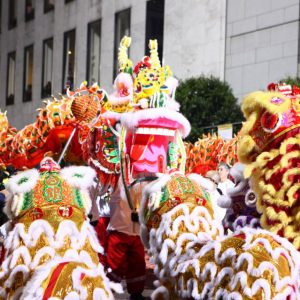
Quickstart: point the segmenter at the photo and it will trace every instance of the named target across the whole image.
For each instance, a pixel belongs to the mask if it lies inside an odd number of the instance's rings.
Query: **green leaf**
[[[212,76],[208,77],[202,75],[197,78],[190,78],[181,82],[176,91],[176,100],[181,104],[181,111],[189,120],[192,126],[191,132],[186,141],[194,142],[201,138],[203,134],[211,133],[215,132],[217,128],[216,125],[243,121],[243,115],[237,100],[233,94],[232,90],[228,83],[222,81],[218,78]]]

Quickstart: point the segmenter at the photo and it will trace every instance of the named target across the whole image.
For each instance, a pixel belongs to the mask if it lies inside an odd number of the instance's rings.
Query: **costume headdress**
[[[112,111],[120,113],[131,111],[134,109],[139,109],[165,107],[171,95],[177,86],[177,82],[175,79],[171,80],[171,69],[167,66],[162,67],[159,58],[157,40],[150,40],[149,43],[150,56],[144,56],[135,66],[132,70],[132,62],[128,57],[128,49],[131,43],[131,37],[124,36],[121,41],[118,56],[119,68],[120,72],[116,78],[114,85],[115,87],[115,92],[109,96],[109,101],[105,106],[106,110]],[[174,105],[175,109],[178,109],[178,105]],[[172,101],[173,105],[176,101]],[[168,83],[166,81],[170,79]]]
[[[158,49],[157,40],[150,40],[149,43],[150,57],[146,56],[139,62],[137,64],[134,69],[135,76],[134,81],[134,103],[136,104],[140,103],[143,108],[155,108],[162,107],[166,106],[167,97],[170,93],[170,88],[166,85],[166,81],[171,77],[172,73],[169,66],[162,67],[159,58],[158,53]]]
[[[243,126],[242,134],[244,134],[243,142],[244,147],[239,147],[239,156],[244,162],[249,161],[249,158],[254,155],[270,149],[274,143],[277,144],[285,138],[286,134],[292,135],[291,132],[298,131],[300,126],[300,91],[298,87],[292,87],[283,83],[273,83],[268,86],[269,92],[264,92],[260,91],[252,93],[245,97],[242,105],[242,109],[246,118],[248,119],[247,123]],[[248,142],[245,144],[246,138]],[[253,155],[249,155],[251,151]]]
[[[128,48],[130,47],[131,43],[131,37],[124,36],[121,41],[120,43],[118,57],[119,66],[120,68],[120,72],[125,72],[131,74],[132,74],[132,62],[128,57]]]
[[[179,106],[172,96],[177,84],[177,80],[171,77],[171,72],[169,66],[162,66],[159,57],[157,40],[149,40],[150,55],[142,58],[135,66],[132,73],[132,63],[128,57],[127,50],[130,44],[130,38],[123,37],[119,50],[119,56],[120,72],[115,81],[115,92],[109,98],[107,109],[121,114],[107,114],[108,118],[112,117],[120,121],[122,130],[118,133],[119,137],[120,165],[122,178],[129,205],[134,214],[137,208],[132,200],[136,197],[131,197],[137,187],[136,183],[147,182],[157,178],[157,173],[165,173],[178,170],[183,170],[185,165],[185,154],[182,136],[186,136],[190,129],[190,123],[178,111]]]

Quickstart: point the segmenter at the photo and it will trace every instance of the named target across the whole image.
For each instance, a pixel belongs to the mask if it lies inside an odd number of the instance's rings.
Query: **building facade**
[[[226,19],[226,48],[225,71],[225,79],[232,87],[237,98],[240,99],[248,93],[260,89],[265,90],[269,82],[276,82],[289,76],[295,77],[299,75],[299,0],[291,0],[227,0]]]
[[[124,34],[132,36],[132,44],[129,51],[130,58],[136,63],[147,53],[147,45],[150,38],[158,39],[160,55],[163,64],[170,65],[175,76],[179,79],[184,79],[202,74],[220,77],[231,85],[236,96],[240,99],[248,92],[266,87],[267,83],[289,76],[299,75],[299,1],[295,0],[185,0],[15,0],[0,0],[1,31],[0,36],[0,109],[6,111],[11,125],[20,128],[34,121],[37,108],[43,106],[42,101],[54,95],[65,92],[67,86],[78,87],[85,79],[90,83],[97,82],[110,93],[113,87],[113,79],[117,72],[117,53],[120,40]]]
[[[110,92],[113,86],[113,78],[117,70],[117,52],[120,39],[125,34],[132,36],[132,44],[129,51],[132,62],[137,62],[145,55],[147,47],[147,38],[158,38],[161,58],[164,64],[170,65],[175,75],[180,79],[204,73],[210,73],[220,77],[224,77],[225,39],[225,1],[178,0],[61,0],[1,0],[0,65],[0,106],[2,111],[6,110],[11,125],[20,128],[34,121],[37,108],[43,105],[41,100],[46,99],[52,94],[56,96],[64,92],[66,86],[77,87],[86,79],[90,83],[97,81],[105,89]]]

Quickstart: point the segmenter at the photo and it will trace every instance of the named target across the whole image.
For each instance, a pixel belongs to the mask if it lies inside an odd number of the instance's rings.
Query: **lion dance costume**
[[[35,169],[22,172],[12,178],[8,184],[8,188],[13,194],[13,198],[7,202],[6,210],[12,221],[12,228],[5,242],[6,255],[0,270],[0,280],[1,284],[0,293],[1,299],[108,299],[114,299],[111,289],[115,287],[105,275],[103,267],[98,260],[98,253],[103,251],[91,226],[86,216],[92,205],[87,191],[96,173],[88,167],[70,167],[60,170],[59,166],[50,158],[45,158],[42,162],[39,172]]]

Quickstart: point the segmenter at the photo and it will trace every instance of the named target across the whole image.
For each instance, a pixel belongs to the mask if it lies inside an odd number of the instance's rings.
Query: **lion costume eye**
[[[255,207],[256,203],[257,200],[256,195],[253,190],[250,189],[246,194],[245,197],[245,204],[249,207]]]
[[[261,123],[262,127],[266,132],[271,133],[277,130],[281,124],[282,117],[281,114],[272,114],[267,111],[266,111],[262,114],[261,119]]]

